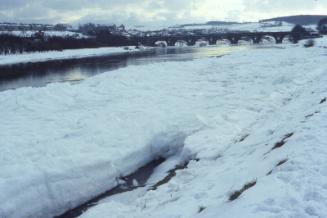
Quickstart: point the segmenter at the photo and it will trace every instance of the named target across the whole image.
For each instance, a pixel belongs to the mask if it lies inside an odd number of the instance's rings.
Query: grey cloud
[[[173,24],[185,22],[197,22],[201,18],[192,16],[192,11],[196,10],[198,5],[210,1],[208,0],[0,0],[0,19],[3,21],[15,21],[60,22],[65,18],[74,17],[70,22],[84,22],[117,23],[135,24],[150,23],[168,23]],[[244,10],[217,11],[217,13],[228,20],[240,20],[246,16],[253,15],[254,19],[258,14],[270,16],[277,14],[284,15],[291,13],[307,11],[308,13],[317,7],[327,8],[327,0],[239,0],[239,4],[244,5]],[[151,18],[146,18],[142,12],[151,12]],[[227,4],[229,0],[220,0],[222,5]],[[207,20],[205,12],[204,12],[202,21]],[[76,20],[79,16],[81,20]]]
[[[23,0],[1,0],[0,3],[0,10],[6,10],[15,9],[19,8],[24,7],[24,6],[34,2],[34,0],[29,1]]]
[[[50,0],[48,1],[42,1],[43,5],[55,10],[75,10],[91,8],[106,8],[110,9],[110,8],[118,5],[122,6],[127,5],[137,4],[141,4],[147,0],[118,0],[120,1],[114,0],[68,0],[70,1],[64,0]],[[42,0],[37,0],[40,1]]]
[[[318,5],[318,7],[327,7],[327,1],[323,0],[286,0],[288,1],[282,0],[253,0],[251,1],[244,1],[245,9],[247,11],[254,11],[263,13],[268,12],[268,13],[272,12],[276,13],[286,13],[290,11],[297,11],[301,12],[306,10],[308,14],[311,10],[315,9]]]

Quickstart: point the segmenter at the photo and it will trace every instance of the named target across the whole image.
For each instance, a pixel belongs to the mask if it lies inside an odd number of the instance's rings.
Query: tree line
[[[321,34],[327,34],[327,17],[326,17],[322,19],[321,19],[318,24],[318,28],[317,28]]]
[[[98,30],[94,35],[87,38],[80,38],[73,36],[48,36],[43,33],[45,32],[38,32],[31,36],[18,36],[10,34],[0,34],[0,54],[17,54],[27,52],[59,51],[66,49],[93,48],[101,47],[122,46],[132,45],[133,44],[130,39],[122,35],[118,35],[114,34],[107,30]]]

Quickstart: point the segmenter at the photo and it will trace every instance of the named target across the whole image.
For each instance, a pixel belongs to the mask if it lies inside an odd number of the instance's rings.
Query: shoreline
[[[37,63],[51,61],[78,59],[97,57],[105,56],[109,55],[132,54],[142,52],[148,49],[137,49],[133,46],[128,46],[128,50],[125,50],[125,47],[108,47],[92,48],[74,49],[70,49],[61,51],[57,51],[37,52],[20,54],[6,55],[0,55],[0,67],[4,67],[12,65],[20,64],[33,63]]]

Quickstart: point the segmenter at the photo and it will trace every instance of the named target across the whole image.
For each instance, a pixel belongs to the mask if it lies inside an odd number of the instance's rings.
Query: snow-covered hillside
[[[136,29],[140,31],[153,31],[162,30],[162,29],[170,31],[175,30],[173,31],[184,30],[189,30],[187,31],[202,29],[207,30],[213,32],[220,32],[235,31],[266,32],[292,31],[292,28],[296,25],[285,22],[261,22],[263,23],[255,22],[250,22],[252,23],[247,23],[219,25],[205,25],[207,24],[199,25],[193,25],[181,26],[177,25],[172,27],[155,26],[133,27],[129,27],[129,29]],[[311,28],[313,26],[307,26]]]
[[[305,49],[300,44],[242,51],[218,58],[199,59],[195,61],[160,63],[143,66],[132,66],[96,76],[75,85],[59,83],[40,88],[23,88],[0,93],[1,112],[0,136],[0,217],[12,218],[39,217],[53,217],[115,186],[118,182],[116,178],[130,173],[156,157],[180,154],[182,160],[190,160],[187,168],[179,170],[174,178],[155,189],[149,186],[139,191],[105,201],[84,214],[82,218],[125,217],[207,217],[214,218],[259,217],[323,217],[327,216],[326,162],[327,148],[326,144],[327,92],[326,39],[322,39],[319,46]]]
[[[277,24],[274,22],[261,23],[255,22],[251,22],[253,23],[236,24],[226,25],[221,25],[217,26],[213,25],[193,26],[189,26],[184,28],[191,30],[192,29],[202,29],[200,28],[209,29],[213,29],[217,31],[245,31],[256,32],[254,31],[263,32],[272,32],[287,31],[291,31],[294,26],[294,24],[283,22]]]

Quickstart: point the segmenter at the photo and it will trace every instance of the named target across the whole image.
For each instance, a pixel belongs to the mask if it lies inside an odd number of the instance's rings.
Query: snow
[[[123,54],[139,52],[140,50],[131,46],[129,47],[106,47],[96,48],[74,49],[69,49],[61,51],[57,51],[37,52],[18,54],[4,55],[0,55],[0,65],[6,65],[23,63],[34,62],[44,62],[54,60],[74,59],[90,57],[110,55]]]
[[[241,51],[218,58],[208,58],[182,62],[170,62],[128,67],[96,76],[75,85],[59,83],[40,88],[23,88],[1,92],[0,155],[0,217],[12,218],[39,217],[53,217],[115,186],[118,182],[117,177],[130,173],[159,155],[170,157],[180,153],[181,160],[191,159],[187,169],[180,170],[172,180],[155,190],[139,189],[102,202],[82,215],[83,218],[122,217],[240,217],[300,217],[325,217],[327,213],[326,203],[327,197],[325,171],[327,103],[318,104],[326,95],[326,49],[320,46],[306,49],[299,45],[287,45],[283,47],[268,47]],[[258,184],[244,192],[236,201],[228,202],[229,195],[255,179]],[[294,133],[282,147],[271,150],[275,143],[281,141],[288,133]],[[162,175],[163,166],[150,180],[152,184],[154,180]],[[279,162],[286,159],[286,163],[276,167]],[[327,39],[320,39],[321,43]]]

